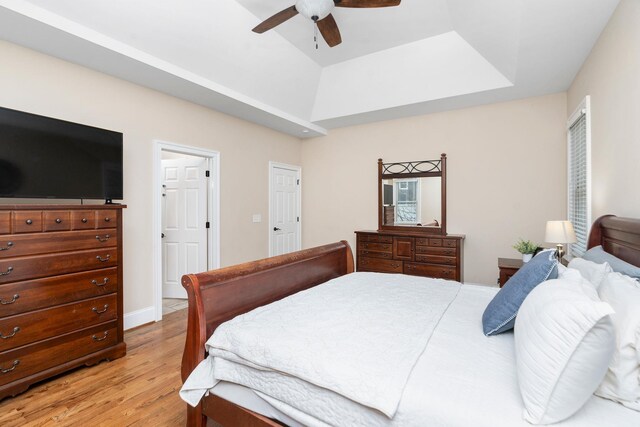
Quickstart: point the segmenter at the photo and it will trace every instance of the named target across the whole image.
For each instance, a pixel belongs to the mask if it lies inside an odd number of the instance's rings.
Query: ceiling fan
[[[373,8],[397,6],[401,3],[401,0],[297,0],[296,4],[285,9],[268,18],[252,30],[257,33],[263,33],[279,25],[293,17],[299,13],[316,24],[318,29],[325,40],[330,47],[334,47],[342,42],[340,32],[336,22],[331,13],[334,7],[359,8]]]

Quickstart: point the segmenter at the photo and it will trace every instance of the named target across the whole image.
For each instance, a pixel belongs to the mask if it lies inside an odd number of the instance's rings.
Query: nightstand
[[[498,282],[501,289],[511,276],[512,276],[522,267],[523,263],[522,259],[502,258],[498,258],[499,278]]]

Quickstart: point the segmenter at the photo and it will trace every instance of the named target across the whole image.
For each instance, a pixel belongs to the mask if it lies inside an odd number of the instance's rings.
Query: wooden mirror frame
[[[378,231],[389,231],[400,232],[404,231],[413,233],[418,232],[435,235],[446,235],[446,154],[442,153],[439,160],[431,160],[408,162],[396,162],[384,164],[382,158],[378,159]],[[388,225],[384,224],[383,211],[383,192],[382,188],[383,180],[388,179],[421,178],[423,177],[441,177],[441,219],[439,227],[427,226],[408,226]],[[403,171],[398,172],[387,172],[388,166],[396,166]],[[429,164],[431,169],[425,171],[421,171],[420,165]]]

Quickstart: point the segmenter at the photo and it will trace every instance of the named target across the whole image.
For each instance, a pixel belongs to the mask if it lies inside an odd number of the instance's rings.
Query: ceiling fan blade
[[[334,0],[334,1],[336,7],[359,8],[371,8],[386,7],[397,6],[401,4],[401,0]]]
[[[321,20],[317,21],[317,25],[320,32],[327,43],[330,47],[334,47],[342,42],[341,35],[336,22],[331,13],[328,16]]]
[[[294,5],[277,13],[264,21],[254,28],[252,31],[258,33],[263,33],[279,25],[298,14],[298,12]]]

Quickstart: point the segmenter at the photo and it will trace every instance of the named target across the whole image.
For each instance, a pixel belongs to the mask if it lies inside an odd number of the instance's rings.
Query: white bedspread
[[[518,388],[512,332],[492,337],[485,337],[482,332],[481,317],[483,311],[498,289],[482,286],[464,285],[440,322],[427,347],[419,359],[410,376],[396,414],[391,420],[380,413],[344,398],[328,397],[328,391],[283,375],[266,378],[259,375],[253,378],[251,388],[281,414],[289,417],[302,425],[313,427],[342,426],[431,427],[531,427],[522,417],[523,405]],[[640,427],[640,413],[593,395],[585,406],[569,419],[554,425],[560,427]],[[236,373],[233,365],[220,370],[230,380],[248,376]],[[240,370],[250,368],[235,366]]]
[[[353,273],[255,310],[221,325],[207,343],[210,356],[197,367],[185,383],[180,393],[183,399],[194,406],[219,380],[232,381],[258,390],[289,404],[306,404],[310,414],[335,409],[336,414],[341,413],[350,405],[376,409],[379,416],[393,417],[402,397],[408,378],[442,317],[460,290],[460,283],[401,275],[370,273]],[[305,393],[295,395],[297,390],[314,390],[323,396],[320,400],[300,402]]]

